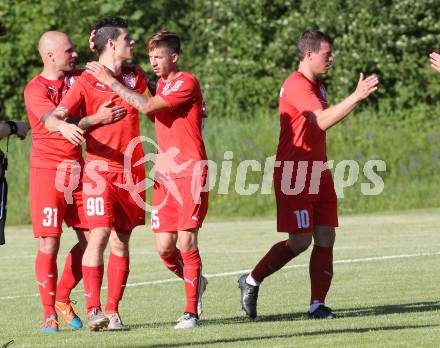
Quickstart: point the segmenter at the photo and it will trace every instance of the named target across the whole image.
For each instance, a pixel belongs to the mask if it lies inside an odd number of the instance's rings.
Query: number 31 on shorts
[[[297,223],[298,228],[309,228],[310,226],[309,214],[308,210],[295,210],[294,213],[296,217]]]

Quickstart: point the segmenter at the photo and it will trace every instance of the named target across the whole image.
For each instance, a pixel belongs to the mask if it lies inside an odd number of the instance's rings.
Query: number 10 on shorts
[[[295,210],[294,213],[296,217],[297,223],[298,228],[309,228],[310,226],[309,215],[308,210]]]

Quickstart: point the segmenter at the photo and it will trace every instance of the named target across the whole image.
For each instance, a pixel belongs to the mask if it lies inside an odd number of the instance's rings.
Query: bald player
[[[81,264],[83,253],[87,245],[87,225],[82,206],[81,174],[83,163],[81,144],[83,129],[116,121],[125,116],[126,110],[120,107],[110,107],[110,102],[105,103],[100,107],[95,115],[70,120],[73,123],[66,123],[59,127],[59,133],[50,133],[44,126],[41,119],[45,113],[56,108],[75,80],[82,72],[74,69],[78,56],[74,46],[68,36],[62,32],[48,31],[41,36],[38,47],[43,64],[43,70],[26,85],[24,95],[29,121],[32,129],[32,143],[30,159],[30,208],[34,237],[39,240],[35,266],[36,279],[44,312],[42,333],[58,332],[57,310],[73,329],[82,328],[82,323],[71,304],[70,293],[82,278]],[[57,260],[63,221],[77,232],[78,242],[69,252],[60,281],[57,287]],[[79,183],[74,191],[69,193],[63,189],[71,183]]]

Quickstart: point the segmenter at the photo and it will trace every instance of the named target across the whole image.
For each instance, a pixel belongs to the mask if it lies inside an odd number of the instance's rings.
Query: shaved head
[[[38,50],[45,66],[57,71],[70,71],[75,67],[75,63],[78,56],[72,43],[68,35],[62,32],[56,31],[48,31],[43,34],[40,39],[38,45]]]
[[[43,59],[49,52],[53,52],[58,50],[63,44],[67,43],[71,43],[70,39],[66,33],[55,31],[49,31],[44,33],[41,37],[39,41],[38,48],[40,55]]]

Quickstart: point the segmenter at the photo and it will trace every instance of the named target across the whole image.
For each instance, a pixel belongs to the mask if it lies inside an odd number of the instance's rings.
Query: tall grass
[[[379,116],[369,111],[353,114],[345,121],[329,130],[327,138],[329,158],[337,163],[342,160],[350,159],[358,162],[360,169],[359,180],[353,185],[344,189],[344,198],[339,199],[339,209],[341,213],[351,213],[398,210],[436,206],[440,204],[440,127],[435,121],[436,110],[423,107],[397,115],[383,113]],[[269,194],[262,194],[260,190],[248,196],[238,194],[235,189],[237,166],[243,160],[255,159],[264,166],[265,160],[275,154],[279,133],[279,123],[276,111],[262,111],[250,117],[239,120],[235,118],[216,118],[211,115],[205,127],[204,137],[209,158],[218,164],[216,182],[210,193],[209,217],[230,217],[273,216],[275,209],[273,189]],[[9,168],[7,175],[9,185],[8,224],[30,223],[28,194],[29,156],[30,138],[23,142],[11,137],[9,148]],[[362,173],[363,165],[370,159],[379,159],[384,161],[387,167],[386,172],[379,173],[385,184],[383,192],[376,196],[364,196],[361,192],[361,183],[369,182]],[[219,177],[225,151],[232,151],[233,155],[231,177],[228,194],[219,193]],[[261,187],[264,173],[248,171],[246,185],[257,184]],[[142,119],[141,126],[143,134],[154,138],[153,126],[146,119]],[[3,150],[7,147],[4,139],[0,145]]]

